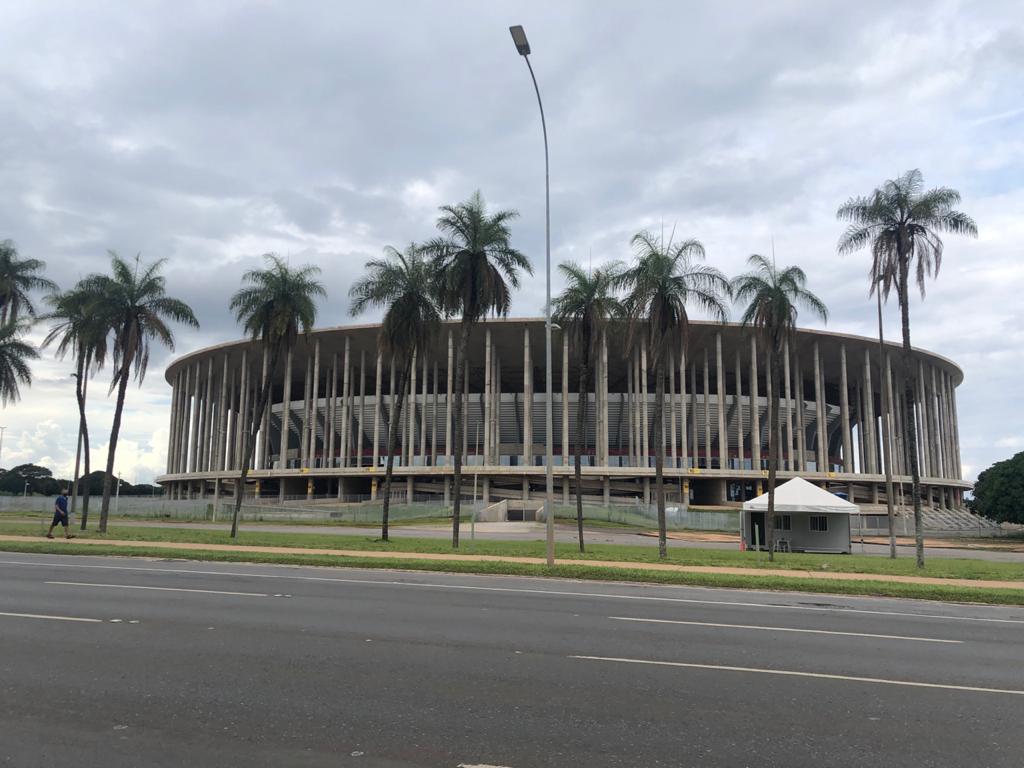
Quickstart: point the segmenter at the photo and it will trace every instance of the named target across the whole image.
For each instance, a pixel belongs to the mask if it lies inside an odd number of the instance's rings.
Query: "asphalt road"
[[[823,596],[496,577],[0,553],[0,765],[37,766],[531,766],[1021,766],[1024,750],[1024,609]]]

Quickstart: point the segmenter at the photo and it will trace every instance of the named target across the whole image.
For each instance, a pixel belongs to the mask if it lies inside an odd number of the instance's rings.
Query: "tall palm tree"
[[[112,488],[115,457],[128,381],[133,377],[142,385],[148,366],[152,341],[156,341],[173,351],[175,339],[167,321],[186,324],[191,327],[199,326],[191,307],[179,300],[166,295],[165,278],[160,273],[167,259],[160,259],[143,267],[137,255],[132,265],[110,250],[111,274],[95,274],[84,279],[80,285],[94,298],[90,308],[111,333],[111,352],[114,369],[111,390],[116,388],[117,395],[108,450],[99,525],[100,532],[106,532]]]
[[[349,294],[352,300],[350,311],[354,317],[372,306],[386,308],[379,335],[381,353],[394,359],[398,375],[397,396],[388,425],[388,452],[383,492],[381,539],[389,541],[389,512],[394,460],[400,428],[402,409],[411,371],[417,355],[422,358],[435,340],[441,323],[441,314],[437,305],[433,265],[426,259],[415,244],[410,244],[404,253],[390,246],[384,248],[384,259],[372,259],[365,264],[367,274],[352,285]]]
[[[568,261],[559,265],[559,269],[566,278],[566,287],[553,303],[552,312],[553,318],[569,336],[570,342],[579,354],[579,376],[575,461],[576,506],[579,549],[584,552],[581,456],[585,441],[588,398],[593,362],[610,323],[622,316],[622,303],[615,294],[615,282],[622,266],[619,262],[611,262],[590,273],[574,262]]]
[[[871,290],[880,289],[886,299],[895,287],[901,312],[903,353],[902,358],[905,412],[913,415],[916,401],[916,373],[911,345],[909,311],[910,274],[913,267],[916,285],[924,299],[926,278],[939,273],[944,245],[938,233],[947,233],[977,236],[977,226],[971,217],[955,208],[962,200],[958,191],[943,186],[925,191],[921,172],[915,169],[887,182],[867,196],[851,198],[837,209],[837,219],[850,222],[838,243],[838,253],[845,254],[869,245],[872,253]],[[904,434],[912,481],[912,497],[914,510],[917,567],[924,568],[924,558],[919,459],[917,453],[917,425],[912,417],[904,420]]]
[[[92,374],[102,368],[106,357],[108,328],[102,321],[102,316],[94,310],[94,306],[100,298],[91,294],[87,286],[80,284],[67,292],[50,294],[45,298],[52,310],[43,318],[54,323],[43,342],[44,347],[56,343],[56,357],[63,360],[69,352],[75,356],[76,398],[79,411],[79,443],[76,447],[76,456],[84,452],[84,477],[88,478],[90,471],[90,455],[88,426],[86,416],[87,381]],[[87,527],[90,492],[88,480],[83,485],[82,499],[81,530]],[[78,482],[78,467],[76,458],[75,477]],[[72,490],[73,498],[77,495],[77,488]]]
[[[623,303],[627,320],[627,348],[633,349],[639,343],[646,343],[654,365],[655,379],[654,427],[656,500],[659,530],[659,557],[667,557],[667,538],[665,512],[663,418],[666,358],[670,349],[685,348],[688,339],[689,325],[687,305],[692,304],[721,322],[727,318],[726,298],[730,295],[730,283],[722,273],[713,267],[700,263],[705,257],[704,246],[694,238],[677,242],[642,230],[631,239],[635,263],[617,276],[616,285],[628,291]]]
[[[243,286],[232,297],[230,307],[247,334],[267,350],[268,361],[252,420],[245,429],[240,476],[236,481],[231,537],[237,537],[239,518],[245,484],[256,443],[256,439],[269,399],[276,370],[283,354],[294,345],[300,331],[307,336],[314,326],[317,314],[316,299],[326,296],[326,290],[316,278],[321,270],[312,264],[293,269],[276,254],[264,254],[266,268],[247,271],[242,278]]]
[[[795,332],[799,307],[803,306],[827,323],[828,309],[817,296],[806,289],[806,276],[801,268],[794,266],[779,269],[774,262],[758,254],[749,256],[748,264],[753,270],[732,280],[732,292],[735,300],[745,304],[741,321],[744,326],[753,326],[760,336],[769,358],[770,389],[774,398],[769,404],[769,443],[768,506],[766,518],[766,541],[770,560],[774,560],[775,490],[779,453],[778,445],[780,401],[782,396],[781,371],[785,345]]]
[[[24,314],[31,318],[35,318],[35,308],[30,299],[30,293],[34,290],[53,292],[59,289],[55,283],[39,274],[45,267],[45,263],[37,259],[20,259],[16,245],[10,240],[2,240],[0,244],[0,325],[16,321]]]
[[[456,364],[453,417],[454,421],[453,518],[452,547],[458,548],[461,502],[462,448],[464,395],[460,384],[464,379],[468,344],[473,326],[491,312],[501,316],[507,316],[511,303],[511,290],[519,287],[520,272],[532,273],[532,267],[527,257],[511,246],[510,221],[518,215],[515,210],[500,210],[489,214],[482,196],[478,190],[468,200],[453,206],[442,206],[437,223],[441,236],[423,244],[424,255],[432,259],[436,277],[440,309],[449,316],[461,315]]]
[[[0,405],[16,402],[20,399],[19,384],[31,385],[31,371],[27,362],[38,358],[39,354],[35,347],[21,339],[21,335],[27,330],[25,324],[9,322],[0,326]]]

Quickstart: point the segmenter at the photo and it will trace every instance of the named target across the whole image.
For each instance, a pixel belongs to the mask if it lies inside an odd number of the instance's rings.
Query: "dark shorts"
[[[68,520],[66,515],[58,511],[55,511],[51,526],[55,526],[59,524],[66,528],[68,527]]]

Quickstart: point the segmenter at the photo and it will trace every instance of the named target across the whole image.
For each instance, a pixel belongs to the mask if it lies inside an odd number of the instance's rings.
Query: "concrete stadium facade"
[[[917,419],[924,503],[934,508],[960,508],[966,484],[961,477],[956,391],[964,376],[953,362],[929,351],[915,350],[918,407],[909,415],[902,403],[901,347],[887,343],[885,361],[880,365],[877,339],[800,329],[786,352],[780,421],[780,481],[799,475],[864,505],[885,505],[884,455],[891,439],[896,502],[909,504],[909,466],[902,425],[906,418]],[[376,324],[319,329],[299,341],[277,368],[269,408],[261,423],[246,493],[267,498],[371,498],[377,495],[387,451],[387,424],[394,398],[393,367],[378,351]],[[764,351],[749,327],[694,321],[687,350],[674,350],[667,367],[664,416],[667,492],[670,502],[733,507],[764,490],[767,473],[769,385]],[[463,496],[539,503],[544,494],[545,451],[543,319],[491,319],[474,328],[462,389],[469,394],[465,407]],[[174,361],[165,372],[172,394],[167,473],[158,479],[172,498],[221,498],[233,494],[242,454],[242,426],[254,408],[266,357],[257,342],[237,341],[196,351]],[[612,327],[602,343],[588,398],[583,474],[584,493],[590,503],[616,504],[651,500],[654,471],[654,378],[645,350],[625,351],[623,327]],[[434,348],[416,360],[403,413],[393,489],[410,498],[451,501],[453,428],[447,407],[453,396],[457,323],[449,323]],[[568,502],[572,495],[578,397],[578,353],[556,333],[554,351],[554,472],[557,501]],[[882,386],[891,387],[892,418],[884,419]]]

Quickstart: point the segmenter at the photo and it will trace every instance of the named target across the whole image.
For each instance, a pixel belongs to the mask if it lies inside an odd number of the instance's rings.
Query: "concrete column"
[[[669,350],[668,357],[668,364],[666,370],[668,388],[669,408],[669,428],[668,433],[670,445],[670,453],[668,457],[668,466],[674,468],[678,466],[677,429],[677,406],[676,389],[675,356],[674,350]]]
[[[171,390],[169,426],[167,451],[166,474],[174,474],[174,453],[178,399],[178,392],[177,385],[178,375],[176,374],[171,383]],[[72,506],[74,506],[76,496],[73,493],[72,500]]]
[[[226,460],[225,469],[230,471],[234,469],[237,454],[235,437],[238,419],[238,403],[240,398],[235,398],[238,391],[236,385],[240,376],[240,370],[236,373],[236,369],[231,369],[230,376],[227,415],[228,426],[225,441]]]
[[[689,374],[689,395],[687,404],[689,417],[689,431],[691,463],[695,468],[699,466],[700,453],[698,423],[698,408],[697,389],[696,364],[690,362],[688,366]]]
[[[726,424],[726,414],[725,410],[726,400],[726,390],[721,335],[719,331],[716,335],[716,401],[718,417],[719,466],[723,470],[727,469],[729,454],[728,446],[729,442]]]
[[[363,451],[364,437],[366,433],[365,421],[366,417],[366,354],[365,350],[360,350],[360,359],[359,396],[359,408],[357,438],[355,442],[356,455],[355,466],[359,467],[363,467]]]
[[[319,420],[319,393],[320,357],[320,339],[316,338],[314,345],[313,369],[311,387],[311,399],[307,451],[307,466],[316,467],[316,442],[317,424]]]
[[[494,361],[495,371],[493,391],[494,403],[492,410],[493,423],[491,435],[492,439],[492,462],[496,465],[500,465],[501,423],[501,414],[502,410],[501,397],[501,363],[495,347]]]
[[[484,465],[489,464],[490,451],[491,413],[492,401],[491,397],[492,385],[492,351],[491,330],[487,327],[485,334],[484,374],[483,421],[483,434],[482,461]]]
[[[382,353],[379,349],[376,362],[375,383],[375,401],[374,416],[373,439],[373,452],[372,465],[375,471],[379,467],[380,453],[380,441],[382,405],[382,372],[383,360]]]
[[[943,464],[944,459],[943,444],[943,435],[942,424],[940,419],[939,394],[936,383],[935,367],[930,365],[929,369],[931,384],[931,392],[929,398],[929,409],[931,413],[933,441],[932,439],[933,465],[936,476],[944,477]]]
[[[281,416],[281,425],[279,438],[280,442],[279,452],[280,458],[280,465],[282,469],[287,467],[290,438],[291,408],[291,387],[293,368],[293,350],[290,346],[286,353],[285,374],[283,384],[283,398]],[[284,495],[284,480],[280,483],[282,499]]]
[[[828,472],[827,457],[826,431],[824,423],[825,415],[823,380],[819,344],[815,340],[813,348],[816,420],[816,468],[818,472]]]
[[[525,466],[533,466],[533,440],[532,417],[533,391],[533,375],[529,328],[524,326],[523,337],[524,351],[523,364],[524,368],[523,377],[523,447],[522,458]]]
[[[852,449],[852,437],[850,417],[848,376],[846,350],[845,345],[840,345],[840,402],[843,454],[843,472],[852,473],[854,469]]]
[[[174,406],[172,410],[171,427],[171,438],[168,456],[168,474],[176,474],[180,471],[179,456],[179,448],[181,440],[181,424],[183,408],[183,381],[182,370],[175,375],[174,386],[172,390]]]
[[[568,333],[562,332],[562,361],[561,430],[562,444],[561,460],[563,466],[567,465],[569,454],[569,437],[570,433],[569,420],[569,352]],[[563,503],[569,504],[570,488],[568,477],[562,481]]]
[[[770,462],[770,440],[775,439],[777,447],[779,445],[777,433],[774,437],[771,433],[771,427],[773,410],[779,407],[778,399],[774,390],[771,378],[771,356],[767,344],[763,350],[764,358],[764,369],[766,373],[766,422],[767,420],[766,432],[769,442],[768,448],[769,460]]]
[[[634,467],[639,466],[637,459],[636,433],[637,433],[634,410],[636,397],[635,392],[635,386],[633,382],[633,355],[631,354],[626,366],[626,417],[628,422],[629,436],[627,441],[630,454],[629,466]]]
[[[194,366],[193,373],[193,394],[191,424],[190,443],[189,472],[196,472],[198,464],[198,453],[200,429],[201,399],[200,368],[200,363],[197,361]]]
[[[952,422],[954,466],[954,475],[956,479],[962,479],[962,463],[960,442],[959,435],[959,427],[955,385],[950,381],[950,403],[952,414]]]
[[[798,351],[794,351],[794,381],[797,392],[796,402],[797,408],[797,416],[796,420],[797,430],[797,462],[796,471],[805,471],[807,454],[806,435],[806,407],[804,397],[805,388],[803,374],[803,370]]]
[[[876,452],[876,422],[875,415],[871,363],[869,350],[865,348],[864,367],[864,393],[865,415],[867,426],[865,433],[866,446],[865,451],[865,458],[868,473],[878,474],[878,458]]]
[[[435,358],[433,365],[433,386],[431,416],[431,442],[430,462],[431,466],[437,466],[437,431],[438,417],[439,395],[439,365]]]
[[[601,405],[602,425],[600,435],[601,449],[601,465],[607,467],[609,463],[609,415],[608,392],[608,358],[607,335],[603,330],[601,340]]]
[[[209,471],[210,461],[210,451],[212,426],[213,390],[213,356],[207,360],[207,370],[203,400],[202,428],[199,455],[199,467],[202,472]]]
[[[451,466],[453,453],[452,438],[453,424],[452,415],[454,392],[454,379],[455,371],[454,364],[453,337],[450,330],[448,336],[447,374],[446,379],[446,400],[445,411],[446,415],[445,432],[445,443],[446,465]]]
[[[414,463],[416,451],[416,392],[418,351],[414,351],[412,359],[409,365],[409,372],[406,395],[407,401],[406,414],[408,435],[406,444],[405,461],[410,468]]]
[[[930,446],[931,440],[929,419],[927,417],[928,410],[926,406],[925,379],[923,365],[919,360],[917,379],[917,414],[919,427],[918,432],[918,450],[920,458],[920,471],[922,477],[933,477],[933,471],[931,465],[931,455]]]
[[[641,341],[640,356],[640,370],[641,418],[641,438],[642,464],[643,468],[649,468],[649,423],[647,379],[648,375],[647,362],[647,339],[645,334]]]
[[[468,427],[469,419],[469,387],[470,373],[469,360],[467,360],[464,366],[463,393],[463,401],[465,405],[463,409],[463,423],[462,427],[463,443],[463,456],[468,455],[468,449],[469,431]],[[461,493],[461,488],[456,490]]]
[[[857,406],[857,425],[858,429],[857,438],[857,472],[861,474],[867,474],[866,459],[866,441],[865,436],[867,427],[865,413],[866,412],[860,379],[856,379],[854,385],[854,395]]]
[[[422,355],[421,367],[422,381],[421,388],[420,419],[420,460],[424,467],[427,463],[427,413],[428,391],[428,369],[427,352],[425,349]],[[362,421],[360,417],[360,426]]]
[[[709,354],[706,346],[704,350],[703,385],[703,397],[704,413],[705,435],[705,452],[706,468],[711,469],[713,465],[712,460],[712,438],[710,394]]]
[[[303,381],[303,403],[301,419],[299,450],[301,467],[309,467],[309,432],[311,420],[310,415],[310,408],[312,376],[312,365],[313,361],[307,350],[306,364]]]
[[[789,340],[785,339],[783,349],[783,387],[784,403],[780,415],[783,419],[783,427],[785,452],[780,449],[779,453],[781,465],[788,471],[793,471],[793,429],[792,422],[793,414],[790,357],[790,349]]]
[[[688,414],[689,402],[686,385],[686,358],[685,347],[681,346],[679,364],[679,397],[680,419],[680,467],[686,469],[689,465],[689,452],[687,447],[688,439]],[[686,500],[684,496],[684,505]]]
[[[743,470],[745,456],[744,443],[743,420],[742,376],[741,357],[739,347],[737,346],[734,359],[735,387],[733,396],[734,410],[736,418],[737,462],[737,468]]]
[[[634,445],[636,453],[636,467],[643,467],[643,448],[642,433],[644,430],[642,423],[642,413],[640,379],[640,350],[636,348],[633,363],[633,381],[634,403],[633,417],[634,419]]]
[[[268,398],[261,416],[257,448],[256,469],[268,469],[268,464],[267,452],[269,429],[269,417],[272,398],[268,392]],[[262,393],[263,383],[271,373],[269,369],[269,348],[264,344],[262,357],[261,374],[258,392]]]
[[[349,445],[351,438],[350,418],[351,414],[351,403],[349,398],[351,374],[351,338],[346,335],[344,344],[343,363],[341,409],[342,417],[341,421],[340,446],[341,451],[340,464],[342,468],[348,467]],[[393,419],[393,397],[390,406]]]
[[[324,436],[326,453],[324,467],[334,468],[335,464],[337,424],[337,373],[338,357],[337,352],[332,352],[328,386],[326,394],[327,398],[326,408],[327,412]]]
[[[762,452],[759,402],[760,398],[759,391],[758,357],[756,336],[751,333],[750,346],[750,404],[752,469],[760,472]]]

